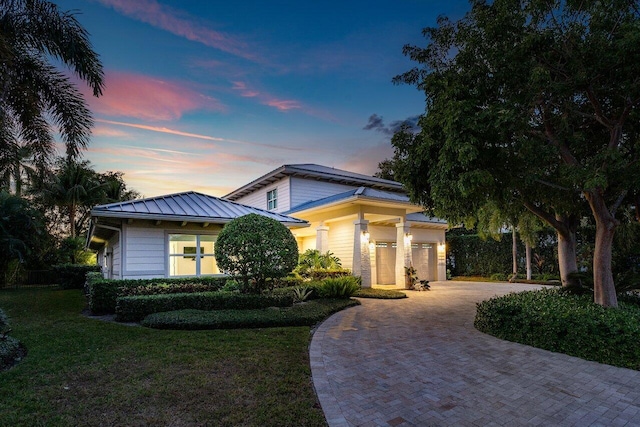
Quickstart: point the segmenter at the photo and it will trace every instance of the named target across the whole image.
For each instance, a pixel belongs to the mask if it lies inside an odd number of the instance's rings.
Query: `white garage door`
[[[395,284],[395,270],[396,248],[396,242],[376,242],[376,267],[377,277],[376,284]]]
[[[434,251],[435,245],[430,243],[412,243],[412,262],[415,269],[416,267],[418,278],[421,280],[435,280],[435,268],[433,267],[435,260],[435,253]]]

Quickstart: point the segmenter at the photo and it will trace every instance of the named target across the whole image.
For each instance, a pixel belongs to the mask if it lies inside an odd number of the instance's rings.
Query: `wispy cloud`
[[[149,131],[186,137],[215,142],[224,142],[240,144],[275,149],[291,151],[304,151],[305,147],[287,147],[276,145],[253,142],[217,137],[206,135],[187,132],[182,131],[165,127],[153,126],[143,124],[122,122],[100,119],[95,119],[95,122],[119,126],[134,128]]]
[[[260,103],[277,109],[280,111],[285,111],[297,109],[304,109],[300,101],[280,99],[268,93],[258,91],[252,88],[249,88],[245,82],[239,81],[234,81],[232,89],[238,92],[243,97],[254,98],[258,99]]]
[[[148,76],[130,73],[114,72],[107,72],[104,95],[99,98],[87,96],[88,101],[93,111],[100,114],[115,117],[129,117],[146,120],[159,121],[166,121],[179,119],[186,112],[196,110],[224,111],[224,107],[218,100],[200,93],[181,83],[158,79]]]
[[[251,52],[247,44],[233,36],[197,23],[194,18],[179,10],[160,4],[154,0],[97,0],[102,4],[112,8],[121,14],[169,32],[180,37],[217,49],[236,56],[256,62],[261,62],[260,58],[255,52]]]

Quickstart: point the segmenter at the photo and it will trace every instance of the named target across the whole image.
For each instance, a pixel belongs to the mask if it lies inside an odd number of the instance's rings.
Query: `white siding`
[[[357,187],[334,183],[300,178],[294,177],[290,177],[291,195],[291,208],[307,202],[321,199],[333,195],[338,194],[357,188]],[[265,201],[266,199],[266,192],[265,194]]]
[[[299,252],[302,253],[310,249],[316,249],[316,238],[315,236],[311,236],[309,237],[303,237],[298,239]]]
[[[267,210],[267,192],[277,188],[277,209],[273,210],[275,212],[284,212],[290,209],[290,181],[289,177],[286,177],[274,183],[253,192],[235,201],[238,203]]]
[[[111,256],[113,260],[112,263],[112,279],[121,279],[121,247],[120,242],[116,239],[114,244],[110,245],[113,251]]]
[[[159,272],[165,272],[165,233],[163,228],[144,228],[140,227],[126,226],[124,231],[126,240],[125,253],[126,254],[125,273],[127,277]]]
[[[343,221],[331,222],[329,232],[329,250],[341,260],[342,266],[343,268],[352,269],[353,261],[354,229],[353,219]]]

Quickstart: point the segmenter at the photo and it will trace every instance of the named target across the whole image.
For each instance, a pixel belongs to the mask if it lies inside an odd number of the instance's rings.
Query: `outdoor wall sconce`
[[[408,232],[406,233],[405,234],[405,240],[410,241],[408,242],[412,241],[413,237],[414,236],[410,233]]]
[[[369,241],[370,235],[371,234],[367,231],[362,231],[362,237],[365,241]]]

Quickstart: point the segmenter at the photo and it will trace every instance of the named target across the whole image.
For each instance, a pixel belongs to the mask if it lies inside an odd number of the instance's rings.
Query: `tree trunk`
[[[526,276],[527,280],[531,280],[532,279],[531,258],[531,247],[529,243],[525,242],[526,263]]]
[[[70,237],[74,238],[76,237],[75,222],[75,211],[76,207],[74,204],[70,204],[72,205],[69,205],[69,217],[70,233]]]
[[[611,213],[605,203],[604,199],[598,190],[592,190],[585,193],[594,217],[596,221],[596,234],[593,264],[594,294],[594,302],[605,307],[617,307],[618,305],[612,271],[612,249],[615,230],[619,223]]]
[[[558,260],[561,282],[563,287],[571,286],[572,282],[569,277],[570,274],[578,271],[577,265],[576,246],[576,236],[575,232],[571,231],[567,233],[562,233],[557,230],[558,248]]]
[[[518,271],[517,258],[517,238],[516,229],[514,225],[512,228],[512,251],[513,269],[512,267],[513,279],[515,280]]]

